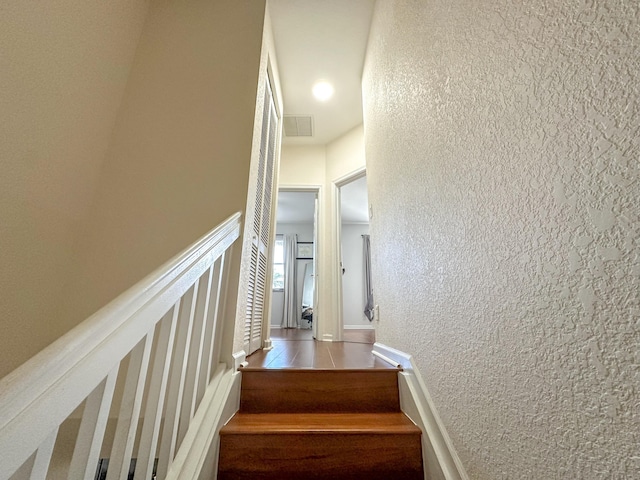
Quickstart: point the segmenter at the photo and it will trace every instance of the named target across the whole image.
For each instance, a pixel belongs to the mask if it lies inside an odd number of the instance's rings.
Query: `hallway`
[[[365,369],[369,368],[384,369],[393,367],[374,356],[371,352],[374,339],[374,330],[344,330],[344,342],[319,342],[313,340],[311,330],[297,329],[285,329],[271,328],[272,349],[268,351],[261,350],[246,358],[250,368],[280,369],[285,368],[342,369]]]

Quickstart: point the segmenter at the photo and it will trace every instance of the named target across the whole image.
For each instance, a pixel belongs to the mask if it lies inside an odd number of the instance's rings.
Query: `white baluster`
[[[141,436],[134,478],[136,480],[149,480],[152,476],[154,462],[166,391],[173,349],[176,327],[180,304],[179,300],[160,322],[160,331],[158,337],[157,347],[154,356],[152,372],[144,415],[144,421]]]
[[[162,480],[166,475],[167,470],[175,455],[179,417],[183,396],[187,363],[195,309],[195,297],[197,296],[199,280],[190,288],[182,298],[177,332],[169,385],[167,396],[163,429],[158,458],[157,475]]]
[[[34,462],[31,471],[30,480],[45,480],[48,470],[54,447],[58,432],[58,428],[56,428],[39,447],[35,455]]]
[[[86,399],[83,414],[69,471],[68,478],[74,480],[84,479],[90,480],[94,478],[104,435],[108,419],[110,407],[116,383],[119,363]]]
[[[213,333],[213,346],[209,374],[207,378],[207,384],[209,383],[217,370],[220,360],[222,352],[223,333],[224,322],[219,320],[221,315],[223,320],[228,313],[224,310],[230,306],[224,301],[227,297],[227,291],[229,280],[230,266],[233,262],[233,256],[234,248],[232,244],[223,256],[221,263],[216,305],[216,314],[214,318]],[[226,345],[231,348],[228,337]],[[226,353],[231,358],[231,349]]]
[[[210,287],[212,270],[210,267],[199,280],[198,291],[191,338],[191,345],[189,349],[189,356],[187,362],[187,369],[185,382],[184,393],[180,415],[177,444],[178,448],[182,441],[192,419],[196,408],[196,394],[197,384],[196,380],[200,373],[202,361],[202,354],[204,343],[204,329],[209,308],[210,294]]]
[[[130,355],[129,364],[112,447],[107,473],[107,480],[117,480],[126,478],[129,470],[138,422],[153,341],[154,328],[134,348]]]
[[[221,294],[224,284],[223,284],[225,268],[225,264],[227,261],[227,252],[224,252],[218,260],[214,264],[213,281],[211,287],[211,303],[207,329],[208,327],[207,336],[209,344],[206,362],[207,368],[205,377],[201,379],[200,391],[200,396],[203,396],[206,389],[217,366],[219,355],[220,332],[218,332],[218,319],[223,310],[220,308],[221,300]]]

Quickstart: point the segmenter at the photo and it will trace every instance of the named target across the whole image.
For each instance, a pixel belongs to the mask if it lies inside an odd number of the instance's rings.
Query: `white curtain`
[[[296,259],[297,237],[296,235],[285,234],[284,237],[284,303],[283,322],[281,326],[284,328],[297,328],[301,312],[299,311],[296,292],[297,288],[297,268]]]
[[[374,308],[373,291],[371,279],[371,263],[370,240],[370,235],[362,235],[363,241],[363,257],[364,273],[365,289],[364,293],[365,297],[364,300],[365,304],[364,309],[364,313],[369,320],[369,321],[373,321],[374,315]]]

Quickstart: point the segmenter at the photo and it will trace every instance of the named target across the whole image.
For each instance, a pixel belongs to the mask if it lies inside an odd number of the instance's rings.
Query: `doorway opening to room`
[[[276,222],[276,238],[274,252],[273,277],[271,311],[271,337],[298,340],[312,339],[316,337],[317,327],[317,292],[316,283],[317,209],[318,189],[279,189]]]
[[[373,290],[371,282],[371,262],[369,232],[369,205],[365,170],[361,169],[336,182],[339,210],[337,230],[338,234],[338,246],[340,254],[340,273],[339,278],[342,306],[343,341],[363,342],[367,343],[375,341]]]

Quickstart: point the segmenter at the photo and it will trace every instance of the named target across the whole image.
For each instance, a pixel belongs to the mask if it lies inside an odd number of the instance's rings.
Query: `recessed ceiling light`
[[[319,101],[324,102],[331,98],[334,92],[333,86],[329,83],[325,81],[319,81],[313,86],[312,91],[315,98]]]

